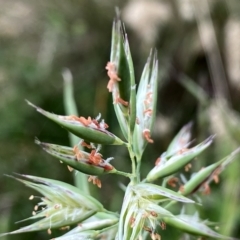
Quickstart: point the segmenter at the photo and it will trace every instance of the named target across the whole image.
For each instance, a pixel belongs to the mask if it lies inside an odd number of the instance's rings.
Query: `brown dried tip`
[[[150,131],[149,129],[144,129],[143,132],[143,136],[149,143],[153,143],[154,142],[152,138],[151,140]]]

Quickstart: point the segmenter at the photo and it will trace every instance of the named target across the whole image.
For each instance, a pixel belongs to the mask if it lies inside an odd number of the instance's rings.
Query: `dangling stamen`
[[[81,146],[86,147],[89,149],[92,149],[92,147],[89,143],[88,145],[84,140],[81,144]]]
[[[159,158],[161,157],[157,158],[155,162],[155,166],[156,166],[161,162],[161,158]]]
[[[105,67],[108,71],[107,73],[110,79],[108,83],[107,87],[110,93],[111,92],[113,91],[113,87],[114,85],[117,81],[121,81],[122,80],[118,77],[115,64],[111,62],[108,62],[106,67]]]
[[[148,109],[143,112],[144,114],[145,115],[151,117],[152,115],[152,111],[153,113],[152,109]]]
[[[143,131],[143,135],[144,137],[149,143],[153,143],[154,142],[152,138],[151,140],[150,131],[149,129],[145,129]]]
[[[127,107],[129,104],[128,102],[123,100],[122,98],[118,97],[115,99],[116,104],[117,103],[119,103]]]
[[[170,178],[167,182],[169,186],[170,185],[172,187],[176,187],[176,183],[180,182],[178,181],[180,180],[176,177],[174,177]]]
[[[187,173],[192,166],[191,163],[188,163],[184,168]]]
[[[95,176],[89,176],[88,181],[89,182],[93,182],[93,184],[98,186],[100,189],[102,185],[101,186],[101,181]]]

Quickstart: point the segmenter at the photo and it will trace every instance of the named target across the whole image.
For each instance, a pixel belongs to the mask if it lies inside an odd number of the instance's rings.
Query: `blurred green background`
[[[118,6],[127,31],[134,63],[136,79],[140,78],[142,70],[151,47],[156,47],[159,55],[159,90],[158,109],[154,133],[155,145],[148,147],[144,156],[143,175],[152,168],[156,159],[167,147],[170,141],[184,124],[193,121],[193,137],[198,143],[212,134],[217,134],[215,144],[194,162],[193,171],[222,158],[240,145],[240,26],[240,0],[144,0],[121,0],[117,1],[99,0],[43,0],[39,1],[21,0],[0,0],[0,159],[1,163],[0,174],[0,232],[12,231],[27,223],[14,224],[15,222],[30,216],[35,204],[27,199],[33,192],[3,174],[23,173],[56,179],[73,183],[72,175],[67,169],[42,151],[33,141],[36,136],[42,141],[65,145],[69,145],[68,133],[37,113],[23,99],[27,99],[46,110],[59,114],[64,114],[63,99],[63,85],[62,72],[65,67],[71,70],[74,79],[75,97],[80,115],[95,117],[100,112],[115,134],[121,136],[112,107],[112,99],[106,88],[108,80],[105,68],[110,54],[111,28],[116,6]],[[202,219],[218,220],[221,233],[236,237],[240,237],[240,157],[221,175],[221,182],[217,185],[213,184],[211,194],[203,197],[204,207],[200,209]],[[119,182],[127,183],[125,179],[108,176],[102,177],[103,186],[101,190],[92,187],[93,193],[109,210],[119,211],[123,195],[118,186]],[[125,149],[111,146],[102,150],[104,156],[114,156],[113,165],[122,170],[129,171],[130,165]],[[46,232],[7,236],[1,239],[49,239]],[[177,231],[174,236],[167,236],[171,227],[167,227],[167,231],[160,233],[168,239],[188,239]],[[59,234],[53,231],[53,236]]]

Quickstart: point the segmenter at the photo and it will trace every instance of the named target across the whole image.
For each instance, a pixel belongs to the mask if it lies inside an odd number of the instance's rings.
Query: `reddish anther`
[[[86,147],[89,149],[92,149],[92,147],[89,143],[88,145],[84,140],[81,144],[81,146]]]
[[[160,225],[163,231],[164,230],[166,229],[166,223],[165,222],[161,222]]]
[[[114,85],[117,81],[121,81],[122,80],[118,77],[115,64],[111,62],[108,62],[105,68],[107,68],[105,69],[109,71],[107,73],[110,79],[108,83],[107,87],[110,93],[111,92],[113,91],[113,87]]]
[[[103,160],[101,154],[99,154],[95,149],[93,150],[92,150],[89,156],[89,160],[91,164],[92,163],[94,165],[98,165],[103,162]]]
[[[184,191],[184,185],[181,185],[179,189],[179,190],[182,194]]]
[[[212,177],[215,183],[218,183],[219,181],[219,175],[221,172],[221,168],[217,168],[212,174]]]
[[[152,229],[149,227],[143,226],[143,229],[148,232],[151,233],[152,233]]]
[[[170,185],[172,187],[176,187],[176,183],[180,182],[178,181],[180,180],[176,177],[174,177],[170,178],[167,182],[169,186]]]
[[[187,148],[183,148],[179,150],[178,153],[180,155],[190,150]]]
[[[130,225],[132,229],[133,227],[135,222],[135,218],[133,217],[131,217],[130,220]]]
[[[117,97],[115,101],[117,103],[119,103],[127,107],[129,103],[128,102],[123,100],[122,98],[118,97]]]
[[[152,211],[150,213],[153,217],[157,217],[158,215],[156,212]]]
[[[187,173],[192,166],[191,163],[188,163],[184,168]]]
[[[73,152],[75,153],[75,157],[76,157],[78,161],[82,158],[83,158],[84,155],[83,154],[79,149],[77,145],[75,147],[74,145]]]
[[[144,114],[150,116],[152,116],[152,111],[153,113],[152,109],[148,109],[144,111]]]
[[[89,182],[93,182],[93,184],[98,186],[100,189],[102,185],[101,186],[101,181],[95,176],[89,176],[88,181]]]
[[[136,118],[136,124],[139,125],[140,123],[139,118]]]
[[[155,166],[156,166],[161,162],[161,158],[159,158],[161,157],[157,158],[155,162]]]
[[[151,140],[150,131],[149,129],[145,129],[144,131],[143,129],[143,136],[149,143],[153,143],[154,142],[152,138]]]
[[[101,167],[103,167],[105,171],[109,171],[113,170],[113,166],[109,164],[103,164],[105,165]]]
[[[92,121],[91,117],[88,117],[87,119],[83,117],[80,117],[79,120],[83,125],[87,126],[92,123]]]
[[[207,182],[206,183],[205,182],[203,186],[204,188],[203,194],[205,195],[209,195],[211,192],[210,186],[209,186]]]

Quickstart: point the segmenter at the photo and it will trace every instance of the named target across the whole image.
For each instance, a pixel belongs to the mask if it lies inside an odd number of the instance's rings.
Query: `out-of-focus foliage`
[[[24,201],[31,192],[27,189],[18,188],[18,184],[4,177],[4,173],[8,174],[14,172],[25,173],[72,182],[71,174],[61,165],[56,162],[34,145],[35,136],[44,141],[68,145],[68,137],[67,133],[43,117],[38,115],[24,102],[25,97],[48,111],[53,109],[58,114],[64,113],[63,102],[63,83],[61,73],[65,67],[70,69],[74,77],[75,95],[79,113],[83,116],[96,116],[100,111],[113,132],[119,133],[115,126],[116,120],[113,113],[108,111],[112,100],[106,88],[108,78],[106,74],[105,66],[109,58],[110,41],[112,20],[115,14],[115,6],[119,7],[131,40],[130,45],[135,67],[137,83],[150,47],[154,46],[158,49],[160,64],[159,72],[162,79],[159,90],[157,120],[154,139],[157,147],[148,147],[143,168],[148,171],[160,153],[164,151],[181,126],[190,121],[194,121],[194,134],[199,141],[211,134],[217,134],[214,146],[196,161],[193,167],[197,169],[205,163],[214,163],[240,145],[240,70],[239,66],[240,58],[240,5],[238,0],[170,0],[101,1],[76,0],[68,1],[62,0],[42,1],[18,0],[0,0],[0,120],[0,159],[1,163],[0,174],[1,183],[0,188],[0,232],[8,231],[13,229],[12,223],[18,221],[31,212],[33,207],[30,203],[26,206]],[[226,172],[220,187],[206,198],[202,212],[202,219],[210,215],[212,220],[220,219],[220,231],[223,235],[240,236],[239,180],[240,158]],[[104,205],[114,211],[122,201],[123,194],[121,190],[114,196],[108,193],[119,186],[113,176],[106,176],[103,180],[104,190],[95,193]],[[121,169],[125,168],[123,159],[127,154],[112,146],[106,155],[118,155],[113,164]],[[41,239],[46,238],[47,233],[32,233],[9,237],[9,239]]]

